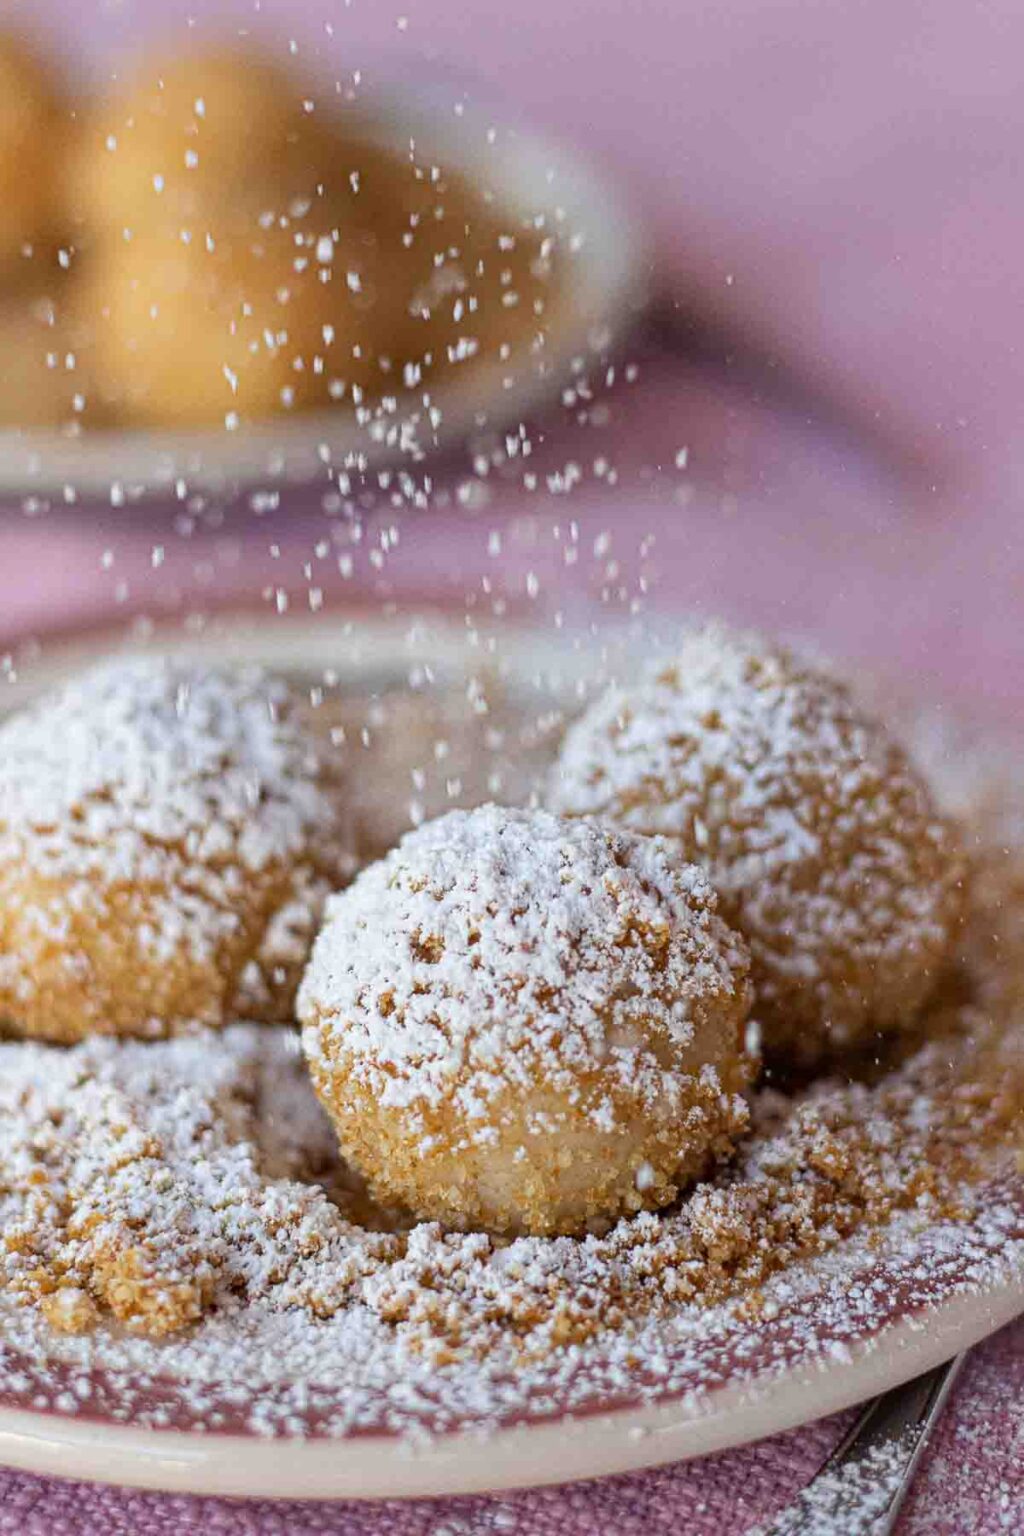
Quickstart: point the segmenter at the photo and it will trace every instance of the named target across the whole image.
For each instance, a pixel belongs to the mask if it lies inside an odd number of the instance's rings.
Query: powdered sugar
[[[372,693],[350,679],[339,693],[313,688],[308,722],[330,741],[332,750],[340,755],[348,771],[350,800],[361,856],[368,861],[387,853],[405,832],[456,807],[471,807],[487,800],[515,806],[535,798],[565,724],[562,709],[540,694],[547,706],[538,713],[525,712],[492,667],[453,676],[414,664],[405,682],[382,679],[387,685]]]
[[[1024,1201],[1017,1164],[1022,1083],[1021,1010],[1024,947],[1006,898],[1020,880],[1020,846],[1004,852],[1018,780],[1001,768],[983,781],[972,763],[957,787],[983,858],[959,982],[929,1017],[921,1042],[860,1081],[757,1093],[755,1131],[732,1167],[663,1214],[638,1214],[602,1237],[500,1240],[388,1219],[331,1162],[331,1140],[288,1032],[247,1027],[154,1045],[94,1041],[65,1053],[29,1044],[0,1044],[0,1169],[7,1171],[0,1218],[8,1244],[0,1389],[7,1400],[60,1412],[88,1411],[141,1424],[241,1428],[254,1433],[345,1433],[360,1427],[414,1434],[674,1394],[702,1396],[725,1379],[768,1378],[802,1360],[832,1361],[890,1321],[952,1295],[1005,1284],[1024,1267]],[[128,1330],[153,1323],[181,1325],[157,1340]]]
[[[673,657],[653,663],[638,683],[613,687],[570,730],[550,779],[549,804],[571,814],[602,814],[638,831],[667,835],[707,869],[722,899],[724,914],[750,941],[759,1003],[769,1042],[813,1058],[825,1030],[832,1042],[849,1042],[901,1021],[923,1001],[946,952],[958,909],[962,867],[948,830],[901,752],[834,678],[760,639],[711,627],[687,634]]]
[[[164,874],[163,849],[180,846],[194,864],[260,871],[270,862],[302,854],[310,829],[331,822],[333,811],[316,779],[318,763],[308,738],[287,724],[288,688],[253,670],[236,674],[154,658],[132,658],[107,663],[0,726],[1,857],[18,857],[41,874],[64,879],[100,873],[106,881],[159,881]]]
[[[315,739],[296,721],[286,686],[252,670],[238,673],[141,656],[109,662],[11,718],[0,730],[0,979],[16,1016],[53,982],[42,957],[59,950],[54,966],[66,986],[103,966],[124,968],[133,945],[152,967],[235,964],[248,948],[260,950],[253,963],[270,980],[276,968],[301,962],[328,883],[344,877],[345,847],[341,789]],[[259,889],[260,913],[248,910]],[[258,989],[259,974],[249,977],[249,991]],[[260,924],[268,929],[263,951]]]
[[[3,1157],[4,1282],[14,1294],[41,1294],[53,1322],[62,1321],[48,1304],[70,1288],[87,1313],[103,1309],[128,1326],[155,1336],[194,1323],[213,1303],[241,1290],[251,1299],[272,1296],[276,1306],[305,1305],[332,1311],[345,1304],[349,1280],[386,1260],[389,1240],[347,1225],[317,1183],[277,1182],[286,1174],[314,1177],[327,1162],[324,1130],[300,1069],[293,1036],[236,1025],[219,1040],[205,1033],[147,1046],[96,1040],[60,1054],[38,1045],[4,1046],[5,1068],[0,1086],[0,1110],[9,1133]]]
[[[382,1197],[454,1225],[502,1231],[575,1232],[647,1205],[662,1205],[729,1146],[746,1122],[742,1028],[750,1000],[745,947],[717,916],[715,895],[698,869],[680,864],[666,845],[594,823],[567,822],[546,812],[486,806],[452,813],[407,835],[396,850],[332,900],[299,996],[299,1012],[315,1084],[338,1129],[342,1148]]]
[[[639,1033],[656,1023],[676,1048],[693,1040],[693,1016],[742,987],[746,968],[744,949],[715,914],[715,896],[700,871],[678,864],[661,844],[596,826],[564,822],[544,812],[515,812],[488,805],[472,813],[454,812],[404,838],[398,849],[331,900],[300,995],[299,1014],[313,1021],[306,1047],[322,1057],[320,1022],[337,1050],[357,1061],[384,1103],[441,1102],[450,1084],[471,1072],[469,1091],[485,1101],[513,1081],[525,1092],[538,1076],[553,1088],[576,1094],[587,1073],[602,1072],[618,1084],[663,1093],[667,1079]]]
[[[990,1284],[1024,1261],[1024,1203],[935,1171],[921,1153],[954,1124],[937,1095],[927,1110],[910,1078],[898,1078],[888,1099],[828,1089],[806,1107],[774,1102],[775,1123],[724,1181],[701,1188],[676,1212],[624,1221],[605,1238],[496,1241],[425,1225],[388,1235],[351,1221],[314,1185],[295,1180],[324,1156],[323,1125],[287,1034],[239,1029],[166,1044],[95,1042],[64,1054],[65,1074],[53,1074],[51,1052],[33,1045],[1,1046],[4,1082],[3,1166],[11,1168],[3,1201],[8,1296],[43,1300],[46,1317],[5,1306],[4,1393],[72,1411],[75,1404],[144,1422],[244,1426],[257,1431],[437,1428],[617,1398],[708,1387],[732,1359],[731,1371],[766,1370],[802,1355],[829,1357],[839,1342],[877,1327],[894,1305],[913,1306],[957,1287]],[[65,1295],[111,1311],[131,1328],[183,1327],[162,1342],[105,1327],[79,1337],[52,1332],[64,1319],[50,1300]],[[989,1146],[984,1155],[988,1178],[1002,1165]],[[983,1114],[960,1135],[969,1150]]]

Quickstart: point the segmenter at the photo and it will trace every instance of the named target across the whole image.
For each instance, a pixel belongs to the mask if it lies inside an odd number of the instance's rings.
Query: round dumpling
[[[287,1020],[325,895],[351,872],[343,788],[313,739],[294,717],[287,686],[253,671],[219,670],[156,657],[113,661],[77,679],[0,725],[0,1023],[22,1035],[67,1042],[92,1034],[160,1034],[195,1021],[217,1026],[239,1016]]]
[[[386,281],[387,260],[369,235],[344,244],[335,240],[333,214],[318,203],[296,216],[283,216],[264,228],[256,221],[238,223],[212,241],[199,236],[184,243],[179,234],[156,228],[97,249],[86,262],[79,305],[90,321],[96,369],[108,404],[125,420],[142,425],[238,424],[305,407],[378,397],[395,386],[396,363],[413,320],[402,311],[400,291]]]
[[[331,163],[332,140],[316,113],[304,110],[303,94],[289,73],[265,58],[228,51],[192,53],[146,65],[86,114],[69,179],[76,213],[89,231],[137,232],[155,226],[179,229],[218,221],[240,203],[255,212],[286,212],[292,202],[313,199]]]
[[[97,377],[105,410],[137,426],[239,425],[304,407],[344,406],[370,434],[402,433],[409,450],[421,432],[432,438],[439,424],[430,395],[440,375],[456,381],[471,365],[483,394],[508,385],[520,369],[544,372],[550,304],[557,294],[553,237],[436,164],[371,141],[366,122],[334,105],[334,92],[301,87],[291,75],[260,56],[196,53],[141,72],[86,120],[68,180],[81,238],[81,311],[95,340]],[[395,420],[401,398],[413,412]]]
[[[563,814],[608,817],[623,827],[672,839],[681,859],[701,863],[719,894],[723,915],[750,944],[758,1016],[770,1049],[809,1063],[831,1048],[858,1045],[912,1021],[928,998],[949,955],[962,907],[963,866],[955,838],[905,754],[880,725],[863,715],[841,682],[758,638],[711,628],[690,633],[673,659],[657,663],[638,683],[611,689],[570,729],[551,777],[548,803]]]
[[[456,1227],[508,1233],[570,1233],[605,1226],[620,1215],[665,1204],[727,1151],[746,1123],[744,1023],[750,1001],[747,949],[716,913],[716,898],[700,870],[680,864],[665,844],[589,822],[487,806],[451,813],[408,834],[393,852],[332,899],[300,992],[299,1013],[314,1083],[338,1131],[342,1152],[367,1178],[378,1198]]]

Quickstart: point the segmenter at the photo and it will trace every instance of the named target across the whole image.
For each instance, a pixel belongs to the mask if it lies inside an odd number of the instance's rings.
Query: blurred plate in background
[[[456,116],[452,86],[420,81],[379,90],[361,106],[367,138],[406,156],[410,140],[449,170],[493,191],[496,202],[525,217],[541,216],[573,238],[571,272],[552,319],[542,367],[521,368],[506,385],[507,366],[482,362],[460,378],[445,377],[432,392],[439,424],[421,420],[414,429],[419,455],[457,446],[474,434],[512,427],[556,398],[568,379],[613,350],[633,324],[645,303],[647,270],[642,235],[623,195],[572,150],[524,128],[494,130],[494,116],[478,100]],[[361,426],[347,409],[309,411],[227,431],[221,426],[189,430],[86,430],[76,436],[53,428],[0,431],[0,494],[47,494],[72,486],[77,497],[131,497],[143,491],[173,490],[179,481],[196,490],[224,491],[256,483],[303,482],[324,476],[328,469],[360,471],[404,459],[398,425],[408,413],[402,411],[388,422]]]

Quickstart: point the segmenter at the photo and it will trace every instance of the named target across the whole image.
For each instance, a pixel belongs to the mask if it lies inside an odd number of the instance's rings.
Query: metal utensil
[[[870,1401],[824,1464],[796,1500],[762,1531],[762,1536],[890,1536],[930,1436],[943,1411],[967,1354],[963,1354]]]

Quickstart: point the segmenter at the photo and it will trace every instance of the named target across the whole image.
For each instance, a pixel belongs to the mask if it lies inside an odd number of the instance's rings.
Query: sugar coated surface
[[[558,811],[609,816],[624,827],[674,838],[686,857],[705,866],[722,899],[722,914],[749,939],[767,1043],[812,1058],[824,1037],[834,1044],[852,1043],[901,1022],[927,995],[959,912],[962,869],[954,839],[901,748],[832,675],[761,639],[711,627],[686,634],[675,656],[651,664],[638,682],[613,687],[571,727],[549,783],[549,802]]]
[[[317,740],[298,719],[288,687],[254,669],[233,670],[141,656],[110,661],[12,716],[0,728],[0,1014],[33,1010],[33,1028],[54,989],[86,996],[88,977],[116,991],[117,975],[136,964],[186,974],[253,957],[245,984],[254,997],[280,967],[301,963],[328,887],[343,878],[347,838],[342,787]],[[189,1004],[195,1003],[198,984],[178,990]],[[157,1016],[154,1028],[179,1021]],[[93,1018],[91,1028],[110,1027],[108,1021]]]
[[[299,1012],[315,1020],[306,1037],[310,1051],[321,1056],[323,1036],[358,1065],[383,1103],[438,1102],[460,1081],[486,1133],[487,1100],[513,1083],[522,1094],[538,1080],[572,1095],[590,1073],[601,1073],[612,1085],[659,1097],[670,1075],[650,1049],[650,1036],[659,1029],[671,1047],[684,1047],[694,1038],[693,1018],[744,986],[746,949],[716,916],[716,898],[700,870],[679,864],[666,845],[593,824],[566,822],[550,814],[485,806],[472,813],[454,812],[405,837],[397,849],[330,901],[300,997]],[[591,1106],[594,1117],[615,1117],[614,1102],[605,1096]]]
[[[1024,882],[1024,829],[1015,753],[960,755],[947,734],[928,727],[915,736],[946,801],[967,818],[976,889],[956,971],[913,1038],[847,1079],[762,1087],[754,1097],[754,1128],[731,1165],[666,1210],[623,1219],[602,1237],[502,1239],[449,1231],[378,1209],[333,1157],[333,1143],[290,1032],[245,1025],[156,1044],[93,1040],[65,1052],[18,1041],[0,1045],[0,1134],[3,1346],[0,1384],[5,1400],[66,1413],[87,1411],[142,1424],[241,1428],[257,1434],[345,1433],[362,1426],[415,1436],[469,1423],[487,1428],[521,1416],[681,1393],[694,1402],[723,1381],[765,1377],[812,1359],[829,1368],[886,1323],[959,1293],[978,1296],[1016,1282],[1024,1269],[1020,1102],[1024,1088],[1024,933],[1017,913]]]
[[[302,852],[311,828],[331,822],[330,806],[317,782],[309,740],[288,721],[288,688],[255,670],[234,672],[141,656],[107,663],[0,725],[0,858],[18,857],[43,874],[69,878],[99,874],[108,882],[159,880],[164,872],[163,849],[182,846],[197,864],[234,863],[251,872]]]

